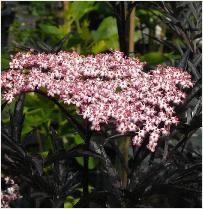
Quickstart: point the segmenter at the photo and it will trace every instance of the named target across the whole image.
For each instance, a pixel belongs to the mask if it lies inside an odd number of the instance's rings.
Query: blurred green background
[[[6,69],[8,67],[9,55],[18,51],[17,45],[29,46],[31,42],[37,42],[40,46],[40,42],[44,42],[51,46],[53,46],[61,40],[64,36],[68,34],[70,35],[63,45],[62,50],[75,51],[82,54],[94,54],[107,51],[110,49],[119,49],[118,32],[114,10],[109,4],[109,2],[86,1],[64,2],[60,1],[46,2],[37,2],[31,1],[29,2],[7,2],[8,6],[2,9],[2,69]],[[160,13],[159,11],[153,8],[149,8],[149,2],[138,2],[135,13],[134,39],[135,51],[130,54],[133,56],[138,56],[141,60],[149,62],[151,64],[169,63],[173,64],[174,60],[178,59],[178,55],[162,44],[160,42],[169,40],[181,45],[181,40],[176,37],[158,17]]]

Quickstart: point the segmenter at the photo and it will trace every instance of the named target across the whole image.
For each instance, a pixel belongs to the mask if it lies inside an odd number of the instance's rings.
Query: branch
[[[167,41],[166,40],[162,41],[155,37],[150,35],[150,34],[143,33],[143,35],[145,35],[153,39],[161,44],[162,44],[174,50],[178,50],[177,49],[174,45]]]
[[[65,115],[66,116],[68,120],[78,132],[82,137],[84,139],[86,139],[86,131],[84,129],[73,116],[69,113],[68,112],[54,97],[49,96],[45,93],[39,90],[35,90],[35,92],[45,97],[46,97],[55,103],[61,110]]]
[[[110,140],[117,138],[128,136],[131,136],[131,134],[124,134],[126,135],[122,134],[118,134],[114,135],[104,139],[104,143],[103,146],[107,144]]]

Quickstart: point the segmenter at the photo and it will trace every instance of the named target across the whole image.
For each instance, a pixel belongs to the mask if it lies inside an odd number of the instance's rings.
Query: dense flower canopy
[[[43,87],[46,89],[48,95],[53,97],[57,96],[66,104],[75,104],[80,110],[80,114],[91,122],[93,130],[99,131],[102,124],[114,123],[118,132],[123,134],[130,132],[135,134],[132,140],[133,145],[140,146],[145,138],[149,138],[149,142],[147,146],[149,150],[154,151],[160,136],[169,134],[172,125],[177,125],[179,121],[174,110],[175,106],[180,105],[186,96],[183,89],[192,87],[191,76],[187,72],[182,69],[173,67],[164,67],[160,65],[154,70],[146,74],[143,70],[144,64],[137,59],[124,57],[123,53],[117,51],[112,53],[83,56],[76,53],[64,52],[60,52],[56,54],[36,53],[29,52],[27,53],[17,53],[12,59],[9,70],[2,73],[2,82],[1,82],[3,98],[10,103],[19,93],[34,91]]]

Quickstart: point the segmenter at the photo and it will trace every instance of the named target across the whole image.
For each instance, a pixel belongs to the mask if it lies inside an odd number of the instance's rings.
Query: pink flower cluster
[[[2,177],[1,182],[3,179],[4,183],[4,187],[6,188],[1,189],[1,208],[10,208],[10,202],[11,202],[17,199],[17,198],[21,198],[20,194],[19,193],[19,186],[15,183],[13,179],[7,176],[8,177]]]
[[[18,95],[23,92],[29,92],[44,87],[49,95],[53,97],[57,96],[66,104],[75,104],[79,109],[80,114],[91,122],[93,130],[99,131],[102,124],[114,123],[117,131],[123,134],[132,131],[135,135],[132,140],[133,145],[140,146],[145,137],[149,138],[148,148],[153,152],[161,135],[169,135],[171,126],[177,125],[179,121],[174,111],[175,106],[180,105],[186,96],[183,89],[192,87],[191,77],[188,73],[181,69],[173,67],[167,67],[159,66],[148,73],[143,72],[143,63],[137,59],[124,57],[123,53],[116,51],[111,53],[85,56],[80,55],[76,53],[60,52],[56,54],[49,54],[43,53],[33,54],[32,52],[24,53],[17,53],[12,59],[10,63],[10,70],[2,73],[2,80],[1,84],[3,93],[3,98],[10,102]]]

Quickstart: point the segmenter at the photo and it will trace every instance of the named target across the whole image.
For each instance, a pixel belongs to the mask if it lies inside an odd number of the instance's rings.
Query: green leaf
[[[145,61],[150,64],[152,65],[159,64],[164,62],[164,57],[162,53],[160,52],[150,52],[145,54],[141,56],[140,57],[141,61]]]
[[[79,198],[75,198],[71,196],[68,196],[65,201],[64,204],[64,208],[71,208],[81,199]]]
[[[118,49],[119,45],[118,44],[118,32],[117,28],[116,19],[111,16],[104,19],[103,20],[99,26],[97,30],[92,31],[92,37],[94,41],[94,46],[93,44],[92,51],[95,53],[97,53],[105,50],[110,48],[114,49]]]
[[[64,208],[72,208],[73,206],[73,204],[71,202],[67,201],[65,201],[64,204]]]
[[[10,58],[8,54],[4,53],[2,53],[1,62],[1,69],[3,70],[9,68],[9,64]]]
[[[134,34],[134,42],[136,42],[141,39],[141,32],[139,31],[135,31]]]
[[[116,19],[111,16],[109,17],[103,19],[103,20],[96,31],[92,31],[92,34],[94,41],[98,41],[103,39],[103,40],[112,38],[112,36],[113,38],[116,34],[118,38],[117,32],[118,33],[116,21]]]
[[[83,144],[84,142],[84,141],[79,134],[76,134],[74,137],[74,138],[76,145]]]
[[[89,1],[82,2],[84,1],[76,1],[71,4],[71,8],[69,12],[71,12],[71,17],[72,15],[73,19],[78,21],[87,13],[96,9],[95,5],[94,7],[95,2],[93,1],[87,2]]]
[[[47,157],[48,155],[48,151],[44,151],[40,153],[43,158]]]
[[[94,158],[93,157],[89,157],[88,168],[90,169],[94,169],[96,166],[96,162]],[[85,158],[81,157],[76,157],[76,161],[82,166],[84,166],[84,164],[83,159]]]
[[[26,112],[24,124],[22,132],[22,135],[24,135],[28,133],[35,127],[39,127],[43,123],[48,122],[49,118],[45,117],[44,114],[43,110],[42,108],[39,108],[29,111]]]
[[[42,33],[56,37],[58,39],[62,39],[66,34],[64,31],[57,27],[53,25],[44,24],[40,24],[39,26],[41,30]]]
[[[33,130],[33,127],[29,125],[24,125],[22,129],[22,136],[24,136]]]
[[[103,40],[100,41],[96,43],[95,44],[92,48],[92,52],[96,54],[96,53],[104,51],[108,48],[107,42],[106,42]]]

